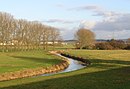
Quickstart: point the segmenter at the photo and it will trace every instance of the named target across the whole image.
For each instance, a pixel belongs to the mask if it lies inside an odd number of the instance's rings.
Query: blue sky
[[[0,11],[2,12],[6,12],[12,14],[15,18],[19,19],[23,18],[22,19],[32,20],[30,21],[36,20],[40,21],[45,24],[57,27],[58,28],[59,28],[64,39],[72,39],[73,37],[73,35],[78,28],[83,27],[90,29],[95,32],[97,40],[98,39],[110,39],[112,38],[112,34],[114,33],[114,37],[118,39],[122,38],[126,38],[130,37],[130,26],[128,25],[130,21],[130,0],[1,0],[0,5]]]

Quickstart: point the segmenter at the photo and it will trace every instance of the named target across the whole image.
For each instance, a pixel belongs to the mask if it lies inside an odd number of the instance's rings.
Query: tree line
[[[114,39],[108,40],[105,42],[100,42],[95,44],[95,48],[101,50],[120,50],[118,49],[126,50],[130,50],[130,37],[129,40],[128,38],[126,42],[122,40],[116,40]]]
[[[45,51],[48,47],[48,42],[51,41],[52,43],[54,49],[55,42],[59,40],[60,38],[60,33],[58,29],[50,26],[45,25],[37,21],[28,21],[24,19],[15,19],[11,14],[4,12],[0,12],[0,50],[4,52],[6,51],[21,50],[39,49],[45,49]]]

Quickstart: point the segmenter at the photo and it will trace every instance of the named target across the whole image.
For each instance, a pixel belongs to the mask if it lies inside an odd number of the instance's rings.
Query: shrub
[[[113,48],[108,42],[104,42],[102,43],[98,43],[94,46],[96,46],[96,49],[105,50],[112,50]]]
[[[130,45],[129,43],[125,49],[127,50],[130,50]]]
[[[109,42],[109,43],[113,48],[114,49],[123,49],[127,46],[124,41],[120,40],[111,40],[107,42]]]

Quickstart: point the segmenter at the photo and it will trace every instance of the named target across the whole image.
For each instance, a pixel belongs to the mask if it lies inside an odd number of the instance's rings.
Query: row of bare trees
[[[29,21],[22,19],[19,20],[14,18],[11,14],[3,12],[0,12],[0,48],[2,51],[17,50],[21,50],[38,49],[36,48],[42,49],[40,48],[45,49],[49,48],[48,47],[48,42],[52,42],[53,47],[54,49],[55,42],[58,41],[58,40],[60,36],[59,30],[56,28],[50,26],[44,25],[41,23],[37,21]]]

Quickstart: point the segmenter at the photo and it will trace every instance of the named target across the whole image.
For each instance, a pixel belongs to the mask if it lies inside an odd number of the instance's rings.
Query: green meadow
[[[61,62],[60,58],[50,54],[44,51],[23,51],[19,52],[10,52],[6,53],[0,52],[0,73],[11,72],[18,71],[22,70],[35,68],[42,67],[46,67],[51,66],[55,64],[57,64]]]
[[[82,57],[91,61],[91,65],[87,66],[86,68],[71,72],[58,74],[50,76],[41,76],[26,78],[13,80],[0,82],[0,89],[130,89],[130,51],[122,50],[80,50],[70,50],[65,52],[66,53],[71,55],[78,56]],[[47,58],[52,58],[51,56],[47,56]],[[25,61],[31,61],[31,59],[27,60]],[[26,52],[24,55],[28,55],[29,56]],[[40,62],[41,63],[40,65],[45,64]],[[6,54],[2,54],[0,55],[4,55]],[[17,61],[17,57],[15,57],[16,59]],[[2,63],[0,62],[0,64],[4,64]],[[58,60],[56,63],[59,62]],[[35,62],[38,63],[39,65],[39,62]],[[34,52],[35,56],[36,54]],[[20,63],[21,65],[22,65],[22,63]],[[23,64],[23,65],[27,65],[25,64]],[[39,54],[36,55],[39,55],[41,57]],[[9,61],[8,58],[7,60]],[[32,64],[31,66],[33,67]],[[45,52],[44,54],[46,54]],[[18,61],[20,61],[19,59]],[[50,64],[52,64],[51,62]]]

